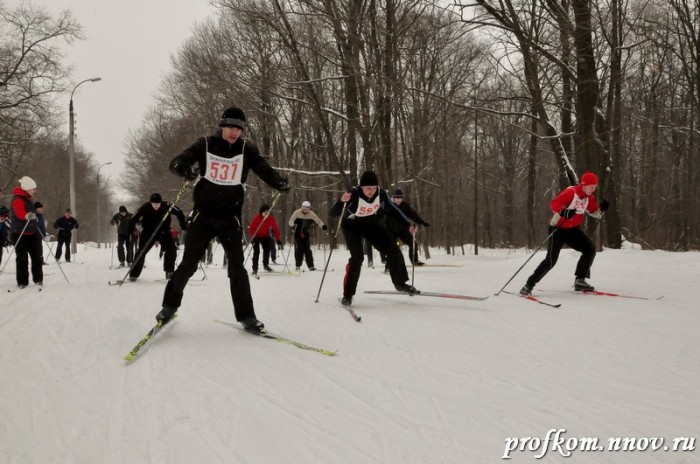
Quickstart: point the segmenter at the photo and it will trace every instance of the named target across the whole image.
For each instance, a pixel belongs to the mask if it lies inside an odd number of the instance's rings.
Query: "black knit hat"
[[[238,127],[243,130],[247,129],[246,122],[246,117],[244,113],[240,108],[236,107],[231,107],[226,109],[222,115],[219,125],[221,127]]]
[[[162,202],[162,198],[160,194],[158,193],[153,193],[150,198],[150,202],[153,203],[160,203]]]
[[[394,192],[393,197],[398,198],[403,198],[404,196],[403,192],[400,188],[396,188]]]
[[[123,205],[119,207],[119,212],[127,212],[127,208]]]
[[[259,214],[262,214],[270,209],[269,205],[265,204],[264,204],[260,207],[259,212]]]
[[[378,177],[374,171],[368,170],[363,173],[360,178],[359,185],[362,186],[379,186],[379,181]]]
[[[34,204],[34,208],[36,209],[44,207],[44,205],[40,202],[35,202]]]

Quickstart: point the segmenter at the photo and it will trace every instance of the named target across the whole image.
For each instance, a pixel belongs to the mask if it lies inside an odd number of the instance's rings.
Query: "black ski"
[[[396,295],[419,296],[446,298],[466,300],[479,301],[483,301],[489,298],[487,296],[483,297],[457,294],[453,294],[437,292],[430,292],[422,291],[418,293],[412,295],[408,293],[401,291],[385,291],[375,290],[373,291],[364,291],[365,294],[385,294]]]

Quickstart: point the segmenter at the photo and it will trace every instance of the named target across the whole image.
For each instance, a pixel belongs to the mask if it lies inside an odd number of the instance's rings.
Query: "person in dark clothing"
[[[4,248],[8,245],[9,241],[9,223],[8,219],[9,215],[9,210],[4,206],[0,206],[0,264],[2,263]]]
[[[40,202],[35,202],[34,206],[37,218],[37,228],[43,241],[50,242],[52,238],[52,236],[46,232],[45,221],[43,214],[44,210],[44,205]],[[48,265],[43,258],[43,245],[42,248],[42,265]]]
[[[327,226],[323,222],[311,209],[311,205],[309,201],[304,201],[299,209],[292,214],[288,222],[289,226],[293,228],[295,247],[295,257],[296,271],[301,271],[302,260],[305,260],[308,268],[312,271],[317,270],[314,266],[313,255],[311,249],[310,237],[313,227],[317,224],[323,231],[327,230]]]
[[[260,252],[260,248],[262,248],[263,254],[262,262],[265,271],[272,272],[272,270],[269,266],[269,261],[271,250],[275,246],[275,241],[270,240],[269,228],[272,228],[277,244],[281,246],[281,237],[277,223],[270,211],[270,207],[265,204],[260,207],[258,214],[254,216],[248,228],[248,230],[253,248],[253,254],[252,263],[253,275],[257,275]]]
[[[402,222],[397,220],[391,216],[386,216],[386,224],[391,233],[409,247],[409,256],[412,263],[417,266],[421,266],[425,263],[419,261],[417,244],[414,243],[416,227],[408,227]],[[391,200],[401,211],[405,217],[417,224],[426,227],[430,226],[408,203],[404,198],[403,192],[400,188],[396,188]]]
[[[37,189],[37,183],[27,175],[19,179],[20,185],[13,190],[14,195],[10,211],[11,233],[11,239],[15,244],[16,268],[16,280],[19,288],[26,288],[29,283],[29,258],[31,258],[31,270],[33,282],[38,285],[43,285],[43,272],[42,241],[38,230],[37,217],[32,198]]]
[[[345,213],[341,225],[347,246],[351,255],[345,271],[342,305],[351,306],[356,290],[361,271],[364,254],[362,239],[366,239],[381,253],[386,255],[392,282],[397,290],[413,295],[421,292],[407,283],[409,279],[403,256],[392,235],[386,227],[383,216],[393,216],[398,221],[402,221],[406,227],[410,226],[409,221],[391,201],[387,193],[379,188],[378,176],[372,171],[365,171],[362,175],[358,186],[352,188],[350,192],[346,192],[331,208],[330,213],[331,217],[339,217],[342,211],[344,202],[346,204]]]
[[[75,229],[79,229],[79,222],[73,217],[70,209],[66,209],[64,215],[56,220],[53,227],[58,230],[57,236],[58,242],[55,257],[57,261],[60,260],[64,244],[65,246],[65,258],[66,262],[70,262],[71,260],[70,248],[72,236],[72,231]]]
[[[118,238],[117,251],[118,259],[120,263],[119,267],[125,267],[125,265],[131,265],[133,261],[133,249],[131,245],[131,234],[129,228],[131,219],[133,218],[133,214],[129,213],[126,206],[119,206],[119,210],[111,219],[109,224],[117,226],[117,234]]]
[[[145,261],[145,257],[157,241],[164,252],[163,267],[166,279],[170,279],[175,267],[176,255],[176,248],[170,231],[171,217],[176,216],[183,231],[188,227],[186,217],[178,207],[168,202],[163,202],[160,193],[155,193],[150,196],[150,201],[142,205],[132,217],[129,222],[129,232],[135,231],[137,222],[141,222],[142,230],[140,235],[139,250],[139,255],[136,259],[129,273],[131,281],[135,281],[141,274]]]
[[[595,218],[600,219],[609,206],[608,200],[604,200],[598,206],[594,194],[598,181],[597,176],[593,173],[587,172],[582,175],[580,184],[565,189],[550,202],[550,208],[553,213],[549,227],[550,237],[548,241],[547,255],[527,281],[520,291],[522,295],[531,295],[533,289],[538,282],[555,266],[562,248],[565,244],[571,248],[582,253],[576,268],[574,286],[575,291],[593,291],[594,287],[587,283],[585,279],[590,277],[590,269],[596,254],[596,250],[592,241],[580,228],[586,213]]]
[[[167,323],[179,308],[187,282],[197,269],[199,260],[213,237],[218,238],[228,258],[228,274],[232,299],[236,318],[246,330],[262,332],[265,326],[255,315],[248,275],[244,267],[242,212],[244,200],[244,184],[251,169],[265,183],[283,193],[289,192],[291,187],[260,153],[255,144],[240,137],[246,128],[246,118],[244,112],[235,106],[224,111],[219,124],[220,128],[213,136],[201,138],[171,161],[170,171],[191,181],[201,175],[193,192],[195,214],[184,239],[185,249],[182,261],[166,286],[163,299],[163,308],[156,317],[161,325]]]

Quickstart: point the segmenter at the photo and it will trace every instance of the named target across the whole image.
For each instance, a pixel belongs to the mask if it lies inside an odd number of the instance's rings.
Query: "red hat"
[[[596,185],[598,184],[598,180],[597,175],[589,171],[587,171],[582,175],[580,184],[583,186],[588,185]]]

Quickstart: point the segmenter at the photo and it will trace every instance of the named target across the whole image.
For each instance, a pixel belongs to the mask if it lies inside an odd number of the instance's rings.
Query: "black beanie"
[[[368,170],[361,175],[359,185],[362,186],[379,186],[379,181],[377,176],[374,171]]]
[[[259,210],[259,214],[262,214],[270,209],[270,208],[267,204],[263,204],[260,208]]]
[[[34,207],[35,209],[42,208],[44,206],[41,202],[36,202],[34,203]]]
[[[393,197],[399,198],[403,198],[404,196],[403,192],[400,188],[396,188],[396,189],[394,192]]]
[[[127,212],[127,208],[124,206],[120,206],[119,208],[119,212]]]
[[[233,107],[226,109],[222,115],[219,125],[221,127],[238,127],[245,131],[246,127],[246,117],[244,113],[240,108],[236,107]]]
[[[153,203],[160,203],[162,202],[162,198],[160,194],[158,193],[153,193],[150,198],[150,202]]]

